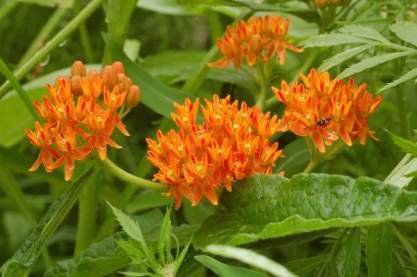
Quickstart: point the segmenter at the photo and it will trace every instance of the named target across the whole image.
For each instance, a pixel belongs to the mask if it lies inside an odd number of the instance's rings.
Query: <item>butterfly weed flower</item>
[[[73,64],[70,77],[59,77],[54,85],[47,85],[48,92],[41,102],[35,101],[34,106],[37,112],[43,120],[43,124],[36,121],[34,130],[26,129],[26,134],[30,143],[39,148],[40,152],[37,159],[29,171],[36,171],[42,164],[48,173],[63,165],[65,174],[65,180],[71,180],[76,160],[83,160],[96,149],[100,158],[105,160],[108,146],[115,148],[121,148],[111,137],[116,128],[125,136],[129,135],[121,119],[120,112],[137,104],[140,95],[140,91],[125,74],[123,64],[118,62],[105,67],[101,73],[94,70],[87,72],[83,63],[78,61]],[[129,95],[133,92],[133,96]]]
[[[285,105],[285,109],[281,124],[282,130],[289,130],[300,136],[309,136],[320,153],[326,152],[326,147],[331,145],[340,138],[346,144],[351,146],[354,139],[358,139],[362,145],[366,142],[367,136],[375,139],[374,132],[369,129],[368,124],[368,118],[377,108],[382,101],[382,97],[373,97],[371,93],[367,91],[366,84],[357,85],[352,78],[347,82],[337,79],[331,79],[328,72],[319,73],[313,68],[307,76],[301,75],[301,82],[296,81],[290,85],[285,81],[282,81],[280,89],[274,87],[272,88],[278,100]]]
[[[228,26],[226,31],[224,37],[217,41],[217,46],[220,52],[224,57],[218,60],[208,64],[212,67],[225,68],[232,64],[238,68],[240,67],[245,60],[251,66],[261,62],[265,63],[274,58],[278,59],[281,65],[285,63],[285,53],[286,49],[295,52],[300,52],[303,50],[294,46],[290,43],[288,37],[289,19],[283,19],[279,16],[263,16],[261,17],[252,17],[247,21],[240,21],[234,26]]]
[[[257,173],[271,173],[276,160],[282,155],[282,151],[278,149],[278,143],[270,143],[271,136],[278,132],[279,124],[277,117],[267,113],[263,113],[256,107],[248,107],[246,103],[231,102],[230,96],[222,99],[215,95],[212,100],[205,100],[204,105],[200,105],[199,99],[194,102],[187,98],[183,105],[176,104],[172,117],[179,130],[171,130],[164,134],[158,130],[156,140],[148,138],[148,160],[159,169],[154,178],[168,186],[168,195],[175,198],[176,208],[180,207],[183,197],[191,201],[192,205],[197,205],[204,195],[212,204],[217,205],[218,201],[218,193],[223,187],[231,192],[233,182]],[[201,116],[202,122],[197,119]]]

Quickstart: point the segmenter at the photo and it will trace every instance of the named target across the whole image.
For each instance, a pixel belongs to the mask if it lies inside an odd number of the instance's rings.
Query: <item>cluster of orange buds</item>
[[[316,7],[321,8],[325,8],[327,6],[331,6],[329,5],[336,6],[344,4],[344,0],[314,0],[314,3]]]
[[[273,143],[269,141],[272,135],[278,132],[279,122],[277,118],[269,113],[263,113],[256,107],[248,107],[246,103],[231,102],[230,96],[220,99],[216,94],[211,101],[205,99],[205,106],[200,107],[203,112],[199,113],[200,105],[198,100],[193,102],[186,98],[184,105],[175,105],[176,111],[171,116],[180,131],[171,130],[164,134],[158,130],[157,140],[148,138],[148,160],[160,170],[153,177],[168,186],[169,190],[168,195],[175,198],[177,210],[180,206],[183,196],[192,202],[193,206],[199,203],[203,195],[215,206],[218,202],[218,191],[224,186],[226,190],[231,191],[233,182],[257,173],[271,173],[277,159],[282,155],[282,151],[278,149],[278,143]],[[199,115],[203,121],[200,125],[198,122]]]
[[[285,105],[285,109],[283,117],[280,123],[282,130],[289,130],[300,136],[310,136],[318,151],[322,153],[326,151],[326,145],[328,146],[340,138],[348,145],[352,146],[352,141],[358,138],[361,144],[365,143],[368,136],[375,139],[374,134],[368,127],[368,117],[373,113],[382,101],[382,97],[379,96],[374,98],[366,89],[366,83],[357,86],[351,78],[347,83],[342,80],[336,79],[332,80],[328,72],[319,73],[313,68],[307,76],[301,75],[301,84],[297,81],[290,85],[286,81],[282,81],[280,89],[274,87],[272,88],[278,100]]]
[[[247,22],[243,21],[238,22],[235,26],[228,26],[224,37],[217,41],[217,47],[224,57],[217,61],[208,64],[212,67],[224,68],[232,64],[236,67],[239,68],[246,58],[248,64],[251,66],[258,62],[267,62],[273,57],[278,57],[280,64],[284,64],[285,60],[285,53],[286,49],[296,52],[300,52],[303,50],[294,46],[290,43],[287,36],[289,25],[289,19],[284,20],[279,16],[264,16],[260,17],[251,17]]]
[[[34,106],[37,112],[45,121],[43,125],[39,122],[35,122],[35,130],[26,130],[26,134],[31,144],[41,149],[39,156],[29,171],[36,171],[42,163],[48,173],[64,164],[65,180],[70,180],[74,171],[75,160],[81,160],[87,157],[95,148],[98,152],[100,159],[105,159],[108,146],[119,148],[121,147],[110,138],[115,128],[121,131],[126,136],[130,135],[121,120],[120,113],[123,109],[130,108],[138,104],[140,96],[140,89],[124,74],[124,67],[122,63],[116,62],[111,65],[105,66],[101,73],[94,70],[87,72],[83,63],[78,61],[73,64],[70,77],[58,77],[55,85],[47,85],[48,93],[41,102],[35,101]]]

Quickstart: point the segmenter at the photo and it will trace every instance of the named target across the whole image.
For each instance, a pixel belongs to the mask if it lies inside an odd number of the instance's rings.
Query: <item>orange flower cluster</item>
[[[327,72],[319,73],[313,68],[307,76],[301,75],[302,83],[295,82],[289,86],[286,81],[282,81],[281,89],[276,88],[272,88],[278,100],[286,106],[284,115],[281,121],[281,127],[285,130],[289,130],[300,136],[310,136],[317,149],[322,153],[326,151],[326,145],[329,146],[340,137],[347,145],[351,146],[354,139],[359,138],[360,143],[364,144],[368,136],[375,138],[372,131],[368,127],[368,118],[376,109],[382,101],[382,97],[373,97],[366,89],[366,83],[357,86],[351,78],[347,83],[342,80],[336,79],[332,80]]]
[[[232,182],[239,180],[256,173],[271,173],[276,160],[283,154],[276,143],[272,144],[268,141],[278,130],[278,118],[268,113],[264,114],[256,107],[249,108],[244,101],[240,106],[237,101],[232,103],[229,96],[222,99],[215,95],[212,101],[205,100],[205,107],[201,107],[203,123],[198,124],[199,108],[199,100],[192,102],[187,98],[184,105],[175,104],[176,112],[172,114],[172,118],[179,128],[179,132],[172,130],[165,134],[158,130],[157,141],[148,138],[148,160],[160,170],[153,177],[169,187],[168,195],[173,196],[176,201],[176,208],[179,208],[183,197],[189,199],[193,205],[198,204],[203,195],[212,203],[216,205],[218,201],[217,191],[223,186],[230,192],[232,188]]]
[[[224,68],[233,63],[238,69],[246,58],[249,65],[252,66],[257,62],[267,62],[273,57],[277,57],[280,63],[284,65],[285,59],[285,53],[286,49],[296,52],[300,52],[303,50],[292,45],[288,40],[287,36],[289,25],[289,19],[284,20],[279,16],[264,16],[260,17],[251,17],[248,22],[240,21],[236,26],[228,27],[223,38],[217,41],[217,46],[219,50],[224,56],[223,58],[208,65],[212,67]]]
[[[75,160],[81,160],[85,158],[96,148],[100,158],[105,159],[108,145],[115,148],[121,147],[110,138],[115,128],[119,129],[125,136],[129,135],[119,115],[119,111],[125,106],[130,109],[139,102],[140,91],[124,73],[123,63],[117,62],[105,67],[101,73],[93,70],[87,73],[83,63],[78,61],[73,64],[70,77],[59,77],[54,85],[48,85],[48,95],[43,97],[43,103],[34,102],[35,110],[46,121],[43,125],[39,122],[35,122],[35,130],[25,130],[30,143],[41,149],[38,157],[29,171],[36,171],[42,163],[48,173],[64,164],[65,180],[70,180],[74,171]]]

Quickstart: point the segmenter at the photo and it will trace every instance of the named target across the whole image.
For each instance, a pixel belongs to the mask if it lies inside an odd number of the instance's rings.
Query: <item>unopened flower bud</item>
[[[133,85],[131,86],[130,86],[126,99],[126,104],[128,108],[132,108],[138,105],[140,100],[140,89],[138,86],[134,85]]]
[[[339,5],[343,4],[343,0],[330,0],[331,4],[336,6]]]
[[[73,94],[77,96],[82,94],[82,89],[80,81],[81,81],[81,77],[77,75],[71,77],[71,89]]]
[[[110,89],[112,89],[116,83],[117,81],[117,76],[114,71],[112,67],[113,66],[108,65],[106,66],[105,66],[102,72],[102,76],[104,84]]]
[[[124,65],[119,61],[114,62],[111,66],[113,70],[113,71],[116,75],[119,74],[125,74]]]
[[[74,76],[80,76],[82,77],[86,75],[86,69],[84,64],[80,61],[75,61],[72,66],[71,69],[71,75]]]
[[[320,8],[324,8],[325,7],[329,4],[329,0],[314,0],[314,4],[315,2],[316,7]]]

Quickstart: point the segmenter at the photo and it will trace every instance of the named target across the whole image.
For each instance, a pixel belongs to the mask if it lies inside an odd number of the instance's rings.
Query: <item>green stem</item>
[[[266,87],[268,84],[267,77],[265,74],[265,69],[264,64],[257,63],[256,69],[257,69],[258,78],[259,86],[260,89],[258,95],[256,95],[256,105],[260,108],[261,112],[264,108],[266,95],[267,87]]]
[[[79,27],[79,33],[81,44],[83,48],[87,63],[93,63],[94,59],[93,53],[89,37],[88,31],[86,27],[86,23],[82,22]],[[75,0],[74,3],[74,10],[78,13],[81,9],[81,0]]]
[[[210,29],[211,39],[211,41],[213,45],[215,44],[217,39],[221,37],[223,33],[223,29],[222,22],[221,22],[219,14],[215,11],[209,10],[207,16]]]
[[[8,68],[4,62],[0,57],[0,70],[2,74],[6,77],[15,89],[21,99],[33,117],[34,119],[39,121],[40,119],[34,108],[30,99],[27,93],[26,93],[13,74]]]
[[[54,49],[61,43],[73,32],[77,29],[79,25],[89,17],[100,5],[103,0],[92,0],[80,13],[59,32],[41,49],[35,53],[31,59],[30,59],[15,72],[16,79],[19,80],[23,78],[26,74],[40,62]],[[11,85],[10,81],[6,81],[0,88],[0,100],[7,92]]]
[[[47,39],[51,33],[57,26],[61,20],[65,15],[68,11],[68,9],[58,8],[52,15],[43,27],[31,44],[25,53],[21,58],[16,67],[19,68],[33,56],[44,43]]]
[[[96,169],[86,182],[85,186],[81,192],[79,196],[78,224],[76,237],[75,256],[77,256],[93,242],[96,234],[97,207],[98,205],[98,186],[97,177],[99,171]]]
[[[401,112],[398,113],[400,130],[401,130],[401,135],[405,137],[409,137],[409,125],[405,106],[404,95],[404,91],[402,85],[398,91],[397,90],[396,96],[396,100],[398,108]]]
[[[127,172],[119,167],[111,161],[108,159],[106,159],[102,161],[103,165],[116,177],[122,180],[135,185],[142,188],[149,188],[153,189],[162,190],[166,188],[166,186],[160,183],[159,183],[144,179]]]
[[[306,167],[303,171],[303,173],[310,173],[315,169],[318,164],[317,160],[318,159],[312,158]]]

